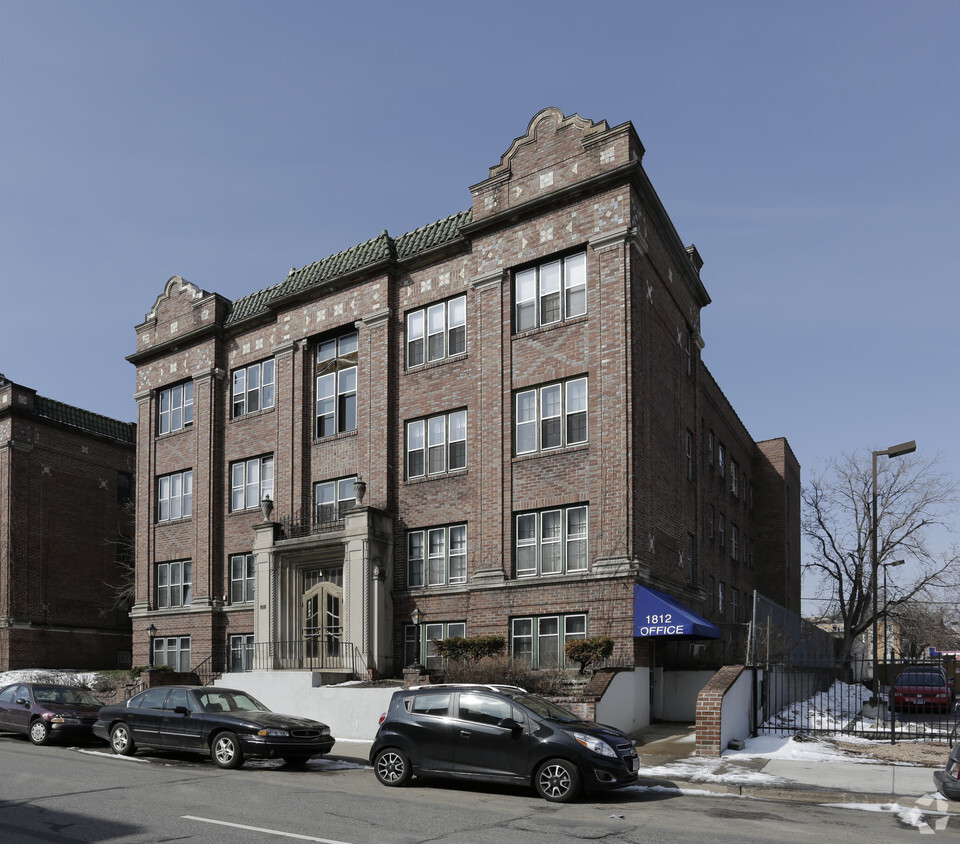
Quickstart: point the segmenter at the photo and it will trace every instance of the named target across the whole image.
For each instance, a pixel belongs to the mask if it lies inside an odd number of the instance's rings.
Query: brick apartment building
[[[131,623],[127,607],[115,604],[125,565],[131,565],[136,431],[134,426],[49,399],[0,375],[0,671],[30,667],[96,669],[131,667]]]
[[[540,112],[472,191],[471,208],[396,238],[382,235],[290,273],[274,285],[233,302],[174,276],[137,329],[138,456],[137,595],[134,610],[134,660],[185,668],[348,669],[395,677],[407,663],[431,659],[432,638],[497,633],[537,666],[555,665],[570,637],[610,635],[618,664],[648,668],[685,643],[721,636],[722,622],[744,621],[753,589],[795,611],[799,609],[799,466],[784,438],[755,443],[701,360],[700,310],[709,304],[696,248],[684,246],[641,166],[643,148],[630,122],[614,127],[549,108]]]

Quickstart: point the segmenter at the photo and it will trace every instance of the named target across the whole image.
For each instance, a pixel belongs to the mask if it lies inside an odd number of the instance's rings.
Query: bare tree
[[[133,500],[123,503],[119,516],[115,535],[104,541],[115,549],[115,561],[116,567],[114,575],[109,581],[102,582],[112,600],[111,607],[101,612],[104,616],[107,612],[128,610],[133,606],[135,599],[136,573],[134,551],[135,506]]]
[[[925,648],[932,645],[941,650],[954,650],[960,647],[960,637],[955,629],[945,621],[942,605],[938,602],[927,604],[917,601],[912,601],[891,609],[891,617],[897,625],[901,656],[908,658],[916,658],[922,656]]]
[[[955,544],[943,551],[934,548],[935,535],[950,535],[960,496],[960,484],[938,469],[938,460],[904,456],[878,463],[877,491],[877,577],[871,559],[871,511],[873,492],[873,457],[870,451],[844,455],[813,471],[811,480],[802,493],[804,508],[802,528],[810,550],[803,567],[815,584],[822,602],[822,618],[836,618],[843,628],[839,657],[846,659],[856,639],[874,623],[873,582],[878,582],[878,617],[914,600],[918,595],[939,593],[943,587],[955,587],[960,573],[960,554]],[[883,565],[904,559],[908,565],[890,570],[891,579],[896,572],[896,587],[883,595]]]

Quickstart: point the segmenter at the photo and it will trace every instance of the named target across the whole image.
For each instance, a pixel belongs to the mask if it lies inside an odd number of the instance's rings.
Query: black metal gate
[[[947,740],[960,719],[954,691],[955,658],[950,657],[923,659],[892,659],[879,661],[876,686],[880,694],[874,698],[873,663],[870,657],[849,658],[841,662],[818,658],[788,658],[755,666],[754,697],[757,733],[829,733],[855,735],[880,740]]]

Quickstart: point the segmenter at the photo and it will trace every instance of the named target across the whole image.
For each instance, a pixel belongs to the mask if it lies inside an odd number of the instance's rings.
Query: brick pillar
[[[696,743],[695,756],[718,757],[722,754],[721,739],[721,719],[723,698],[744,670],[743,666],[736,665],[722,667],[699,693],[696,708]]]

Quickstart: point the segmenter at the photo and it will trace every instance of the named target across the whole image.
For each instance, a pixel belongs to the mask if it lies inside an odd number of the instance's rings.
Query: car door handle
[[[472,736],[472,731],[462,730],[460,732],[460,736],[463,738],[468,738]]]

